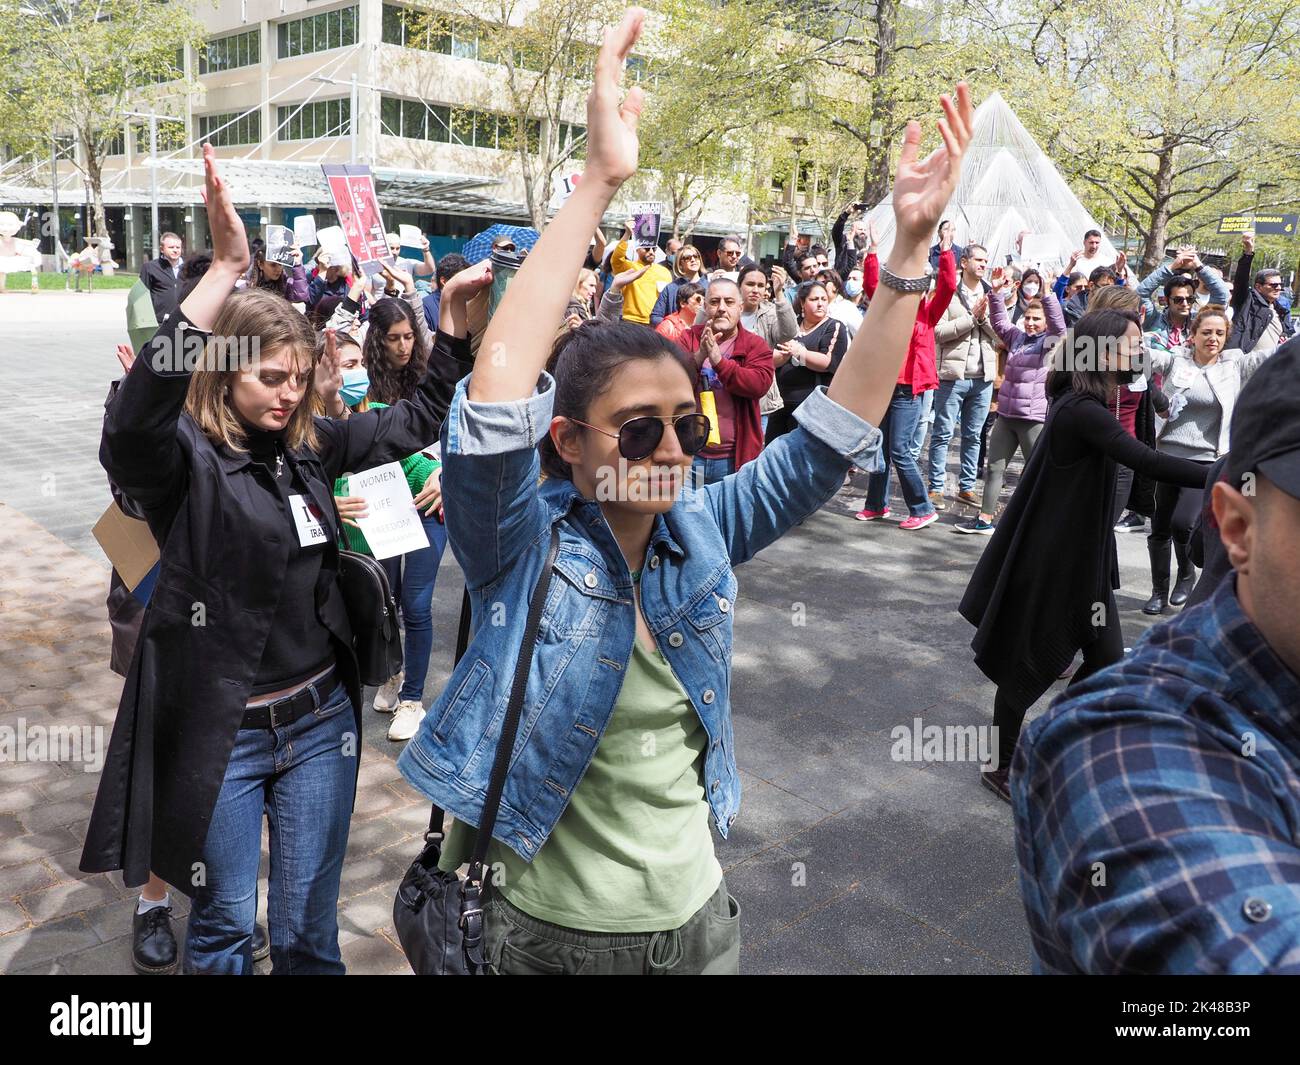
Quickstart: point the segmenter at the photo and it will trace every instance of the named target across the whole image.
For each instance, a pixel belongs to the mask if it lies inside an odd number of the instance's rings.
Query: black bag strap
[[[506,713],[497,746],[492,770],[467,875],[468,879],[476,885],[482,885],[482,865],[492,837],[520,719],[543,606],[548,595],[551,578],[559,547],[558,525],[551,525],[549,548],[530,601],[529,611],[516,665]]]
[[[540,623],[540,615],[545,602],[559,546],[558,526],[552,525],[549,549],[531,599],[525,630],[517,658],[507,710],[495,754],[493,766],[468,871],[468,879],[478,885],[482,884],[482,864],[492,837],[513,746],[522,712],[522,705]],[[467,649],[471,633],[471,605],[468,587],[463,594],[454,663],[459,663]],[[444,811],[434,803],[426,838],[441,836]]]

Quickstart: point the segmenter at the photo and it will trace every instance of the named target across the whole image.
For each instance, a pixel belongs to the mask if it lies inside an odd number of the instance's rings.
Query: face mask
[[[1033,281],[1022,285],[1021,290],[1022,294],[1028,297],[1034,297],[1039,293],[1040,289],[1039,285]]]
[[[363,366],[355,369],[343,370],[342,375],[342,385],[340,389],[340,395],[346,405],[351,406],[360,402],[367,396],[370,383],[368,372]]]
[[[845,295],[850,299],[855,299],[862,293],[862,287],[861,283],[848,279],[845,283]]]

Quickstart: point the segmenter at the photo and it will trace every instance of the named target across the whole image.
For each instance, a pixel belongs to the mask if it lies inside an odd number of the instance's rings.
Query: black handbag
[[[522,707],[540,621],[559,547],[558,529],[553,525],[548,553],[530,602],[526,626],[517,659],[505,718],[495,753],[491,775],[466,876],[438,869],[443,841],[443,810],[434,804],[422,851],[406,871],[395,898],[393,916],[397,937],[414,972],[420,975],[478,975],[486,973],[483,937],[483,903],[486,898],[483,871],[487,849],[490,844],[522,712]],[[463,597],[455,658],[458,664],[469,644],[470,606],[468,590]]]
[[[384,568],[370,555],[339,549],[338,579],[352,631],[354,651],[359,665],[360,681],[363,685],[380,686],[399,673],[403,665],[402,641],[397,621],[397,608]]]

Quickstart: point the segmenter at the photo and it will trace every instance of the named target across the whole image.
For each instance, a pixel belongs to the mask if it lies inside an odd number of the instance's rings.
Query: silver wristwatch
[[[880,270],[880,282],[897,291],[905,293],[923,293],[929,290],[931,280],[929,275],[913,278],[901,277],[895,274],[885,265],[881,263]]]

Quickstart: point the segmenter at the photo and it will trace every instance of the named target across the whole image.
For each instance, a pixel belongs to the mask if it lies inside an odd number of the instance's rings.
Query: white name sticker
[[[1195,370],[1185,362],[1176,363],[1172,373],[1171,383],[1174,388],[1183,389],[1190,387],[1196,378]]]
[[[315,502],[295,493],[289,497],[291,507],[300,544],[304,547],[312,547],[324,545],[327,540],[327,535],[320,519],[320,512]]]

